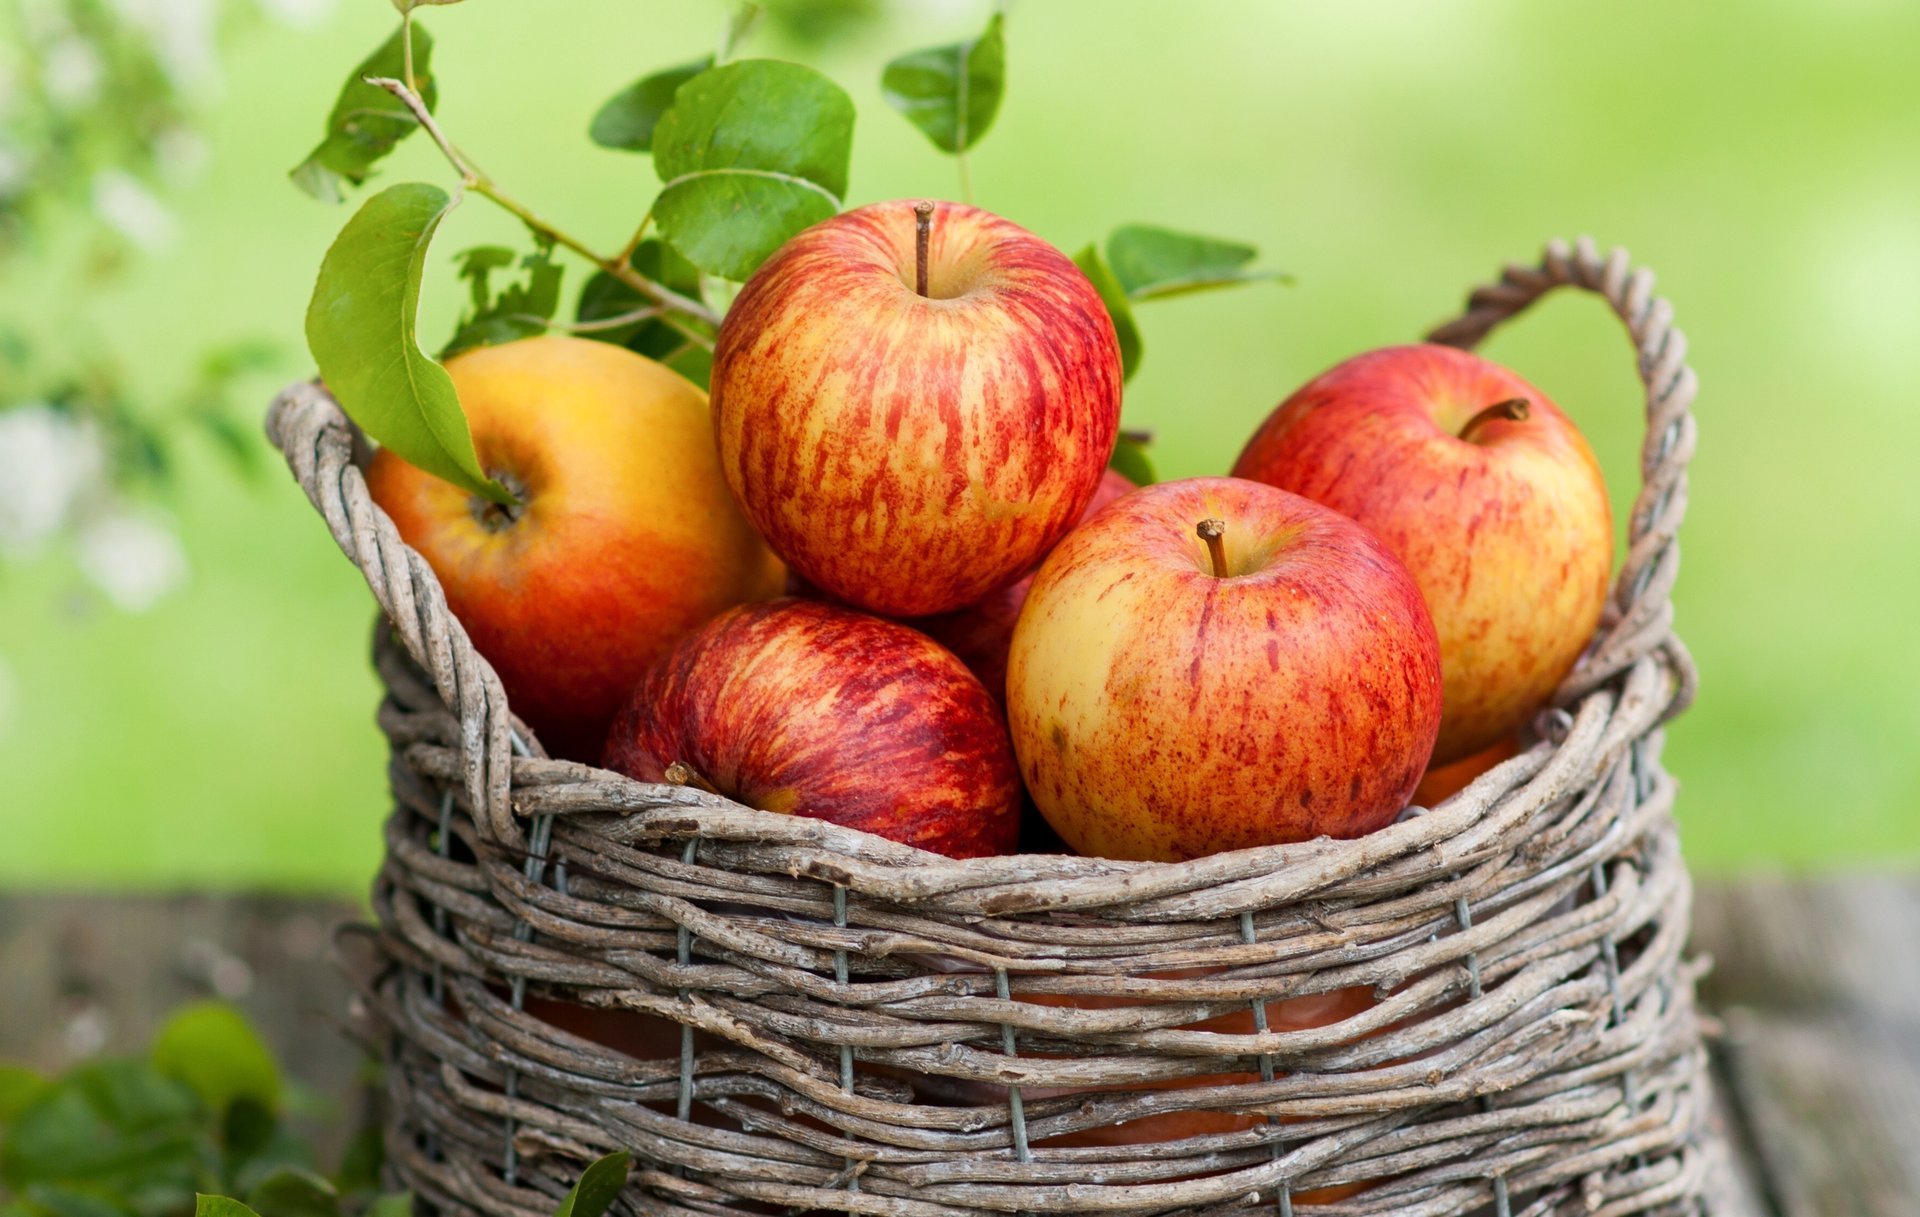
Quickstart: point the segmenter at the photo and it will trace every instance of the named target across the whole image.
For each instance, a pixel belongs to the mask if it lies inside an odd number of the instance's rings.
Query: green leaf
[[[608,328],[595,328],[579,331],[580,336],[620,345],[671,367],[705,387],[711,363],[710,351],[691,341],[682,330],[656,316]],[[700,271],[662,241],[649,237],[636,248],[629,264],[648,279],[681,294],[697,299],[702,296]],[[576,310],[576,321],[584,323],[611,321],[650,307],[651,302],[626,283],[602,271],[594,275],[583,287]],[[682,318],[679,324],[704,331],[706,327]]]
[[[339,1217],[339,1194],[329,1181],[312,1172],[296,1167],[283,1165],[272,1170],[253,1187],[247,1198],[247,1205],[261,1217]]]
[[[359,1129],[349,1141],[342,1154],[334,1179],[335,1186],[344,1195],[377,1192],[380,1184],[380,1173],[385,1161],[384,1131],[376,1123]]]
[[[1142,488],[1154,484],[1159,480],[1149,455],[1146,441],[1122,433],[1117,439],[1108,466]]]
[[[409,183],[392,186],[369,199],[343,229],[324,258],[306,318],[306,337],[324,382],[349,416],[373,438],[415,466],[495,502],[510,502],[511,495],[482,472],[454,386],[444,369],[421,351],[417,341],[417,309],[424,262],[434,230],[453,204],[437,186]]]
[[[218,1001],[190,1004],[175,1012],[155,1036],[150,1053],[153,1066],[162,1073],[188,1085],[212,1113],[223,1113],[238,1100],[249,1100],[270,1112],[279,1102],[282,1081],[272,1054],[243,1016],[234,1008]]]
[[[239,1201],[228,1197],[196,1193],[194,1217],[260,1217],[251,1208]]]
[[[34,1182],[116,1189],[123,1195],[136,1192],[146,1203],[134,1205],[141,1213],[164,1210],[176,1196],[184,1200],[203,1167],[208,1148],[206,1111],[191,1090],[139,1060],[109,1060],[81,1066],[52,1082],[16,1116],[0,1149],[0,1180],[19,1192]]]
[[[381,1194],[369,1205],[363,1217],[410,1217],[413,1212],[413,1194],[409,1191]]]
[[[220,1141],[229,1158],[235,1162],[243,1162],[265,1153],[272,1145],[279,1130],[278,1118],[270,1107],[256,1098],[242,1097],[226,1105],[220,1121]]]
[[[1107,243],[1107,260],[1129,299],[1142,300],[1266,279],[1285,279],[1279,272],[1246,270],[1246,265],[1258,255],[1252,245],[1181,233],[1153,226],[1129,225],[1114,230]]]
[[[1142,356],[1142,342],[1125,291],[1101,255],[1097,245],[1090,244],[1073,259],[1095,288],[1107,310],[1116,331],[1123,364],[1123,380],[1131,380]]]
[[[476,247],[461,254],[459,275],[471,281],[472,308],[462,319],[456,334],[442,353],[442,359],[472,347],[499,344],[544,333],[558,306],[563,268],[552,259],[552,241],[537,241],[534,251],[518,258],[527,275],[523,281],[492,292],[491,273],[513,263],[517,256],[511,250],[495,246]]]
[[[374,165],[420,125],[404,103],[383,88],[366,83],[365,77],[402,78],[404,70],[405,23],[394,34],[351,72],[330,113],[322,142],[289,174],[298,187],[326,203],[343,201],[347,186],[359,186],[370,176]],[[424,27],[413,27],[415,83],[423,102],[431,113],[437,101],[437,86],[429,71],[432,39]]]
[[[665,183],[652,211],[663,235],[678,252],[705,271],[730,279],[745,280],[770,254],[795,233],[838,212],[846,190],[854,110],[848,95],[824,76],[802,65],[754,58],[705,71],[682,86],[653,133],[655,168]]]
[[[48,1083],[36,1073],[22,1066],[0,1062],[0,1129],[9,1124],[47,1089]]]
[[[555,1217],[601,1217],[624,1187],[630,1163],[630,1153],[620,1151],[602,1157],[589,1165],[555,1211]]]
[[[132,1217],[134,1211],[110,1189],[81,1182],[64,1184],[34,1183],[23,1189],[24,1198],[36,1209],[49,1217]]]
[[[882,74],[883,98],[925,134],[938,149],[955,154],[968,150],[987,133],[996,115],[1004,90],[1004,60],[1003,15],[997,11],[979,37],[959,43],[915,51],[891,60]]]
[[[651,150],[654,131],[661,117],[673,103],[677,92],[682,85],[713,66],[715,60],[710,56],[665,69],[642,78],[615,95],[602,105],[591,122],[589,136],[596,144],[613,149],[644,152]]]

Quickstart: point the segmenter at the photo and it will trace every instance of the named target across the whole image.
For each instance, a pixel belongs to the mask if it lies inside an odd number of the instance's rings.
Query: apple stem
[[[1206,542],[1212,563],[1213,573],[1216,578],[1228,578],[1229,571],[1224,544],[1225,522],[1216,518],[1210,518],[1200,521],[1196,528],[1197,535]]]
[[[470,499],[470,509],[474,517],[485,530],[491,533],[502,532],[516,524],[527,509],[527,488],[517,477],[509,473],[489,471],[489,476],[509,494],[507,502],[496,502],[476,495]]]
[[[1527,398],[1516,397],[1503,400],[1485,408],[1472,417],[1459,432],[1459,439],[1470,441],[1481,426],[1496,419],[1523,422],[1530,418],[1531,406]]]
[[[916,226],[916,293],[924,298],[928,296],[929,254],[931,223],[935,205],[932,201],[922,201],[915,206]]]
[[[667,765],[662,776],[667,784],[690,787],[707,793],[719,795],[718,789],[714,786],[692,766],[683,761],[677,760]]]

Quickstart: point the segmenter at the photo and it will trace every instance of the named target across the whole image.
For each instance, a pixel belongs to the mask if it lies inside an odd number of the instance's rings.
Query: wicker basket
[[[1573,285],[1604,296],[1635,339],[1649,422],[1626,559],[1596,640],[1535,727],[1537,742],[1447,801],[1357,841],[1314,840],[1161,865],[1038,855],[957,862],[814,820],[763,813],[685,787],[642,785],[588,766],[545,758],[448,608],[434,575],[369,499],[359,468],[365,446],[320,387],[300,383],[274,402],[268,431],[385,612],[375,647],[395,804],[375,893],[377,966],[364,981],[388,1063],[390,1171],[437,1209],[544,1215],[589,1159],[625,1147],[636,1161],[621,1207],[636,1213],[839,1211],[933,1217],[986,1213],[1628,1214],[1704,1212],[1719,1149],[1704,1129],[1707,1086],[1686,943],[1690,892],[1670,814],[1675,784],[1660,768],[1661,726],[1692,699],[1695,672],[1670,626],[1696,382],[1651,275],[1582,241],[1473,293],[1467,313],[1430,337],[1464,348],[1556,286]],[[636,1059],[530,1016],[530,998],[638,1011],[679,1025],[660,1059]],[[1224,1130],[1141,1144],[1089,1145],[1089,1129],[1182,1112],[1237,1112]],[[1271,1003],[1361,987],[1377,1002],[1327,1026],[1273,1027]]]

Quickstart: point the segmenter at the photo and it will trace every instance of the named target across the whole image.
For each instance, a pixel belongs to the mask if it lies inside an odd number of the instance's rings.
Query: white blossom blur
[[[97,427],[41,402],[0,411],[0,555],[24,557],[36,553],[76,515],[80,505],[98,492],[106,473],[106,453]]]
[[[174,215],[144,183],[123,169],[102,169],[94,175],[92,186],[92,203],[95,212],[106,224],[135,244],[149,251],[157,251],[170,245],[178,235],[178,224]]]
[[[335,7],[335,0],[258,0],[259,7],[266,16],[284,25],[298,29],[312,28],[329,16]]]
[[[41,53],[41,76],[46,93],[54,104],[68,111],[83,109],[97,98],[106,68],[92,43],[76,34],[68,34],[50,43]]]
[[[186,555],[176,535],[156,518],[122,509],[104,512],[83,524],[76,539],[76,558],[81,571],[116,607],[129,613],[144,612],[182,585],[188,574]]]
[[[210,159],[210,147],[205,137],[188,127],[175,125],[164,129],[155,136],[153,147],[155,161],[163,178],[169,183],[176,186],[183,185],[197,176]]]
[[[185,91],[217,84],[217,8],[215,0],[113,0],[113,7],[127,27],[140,31],[146,37],[155,57],[176,88]]]

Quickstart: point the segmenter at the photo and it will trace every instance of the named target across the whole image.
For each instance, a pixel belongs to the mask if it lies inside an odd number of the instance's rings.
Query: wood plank
[[[138,1053],[168,1012],[184,1002],[216,996],[231,1001],[244,1011],[276,1053],[289,1077],[321,1101],[304,1131],[316,1137],[325,1162],[354,1125],[361,1108],[362,1053],[339,1031],[348,1014],[349,989],[332,956],[333,928],[361,915],[345,902],[281,896],[115,895],[15,892],[0,896],[0,1057],[50,1072],[99,1053]]]
[[[1728,1029],[1718,1054],[1731,1118],[1751,1148],[1757,1182],[1779,1217],[1913,1217],[1920,1212],[1920,881],[1893,876],[1854,875],[1820,880],[1751,878],[1703,890],[1696,911],[1696,945],[1715,957],[1716,967],[1703,988],[1708,1005],[1722,1012]]]

